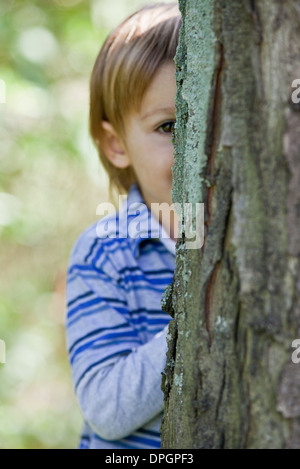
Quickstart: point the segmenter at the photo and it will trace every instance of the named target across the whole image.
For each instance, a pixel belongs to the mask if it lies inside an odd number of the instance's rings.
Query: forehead
[[[173,112],[175,115],[175,97],[176,91],[175,68],[174,62],[170,61],[159,68],[145,93],[141,102],[140,115],[146,118],[147,117],[158,112]]]

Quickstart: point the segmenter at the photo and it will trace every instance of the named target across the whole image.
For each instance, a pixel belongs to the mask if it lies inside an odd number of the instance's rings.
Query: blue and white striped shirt
[[[175,241],[167,237],[166,232],[145,204],[137,184],[133,184],[120,211],[106,216],[83,232],[75,244],[70,257],[67,282],[67,311],[66,324],[67,342],[74,386],[85,421],[79,448],[121,449],[126,448],[160,448],[160,427],[163,408],[163,394],[161,390],[161,374],[166,364],[166,334],[171,317],[161,309],[161,299],[166,286],[172,283],[175,266]],[[129,233],[127,237],[121,237],[125,227]],[[134,229],[139,236],[133,234]]]

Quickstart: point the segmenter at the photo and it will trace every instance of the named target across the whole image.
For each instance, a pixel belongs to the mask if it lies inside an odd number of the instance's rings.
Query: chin
[[[170,195],[169,198],[168,196],[165,200],[165,202],[167,202],[169,206],[172,205],[173,201],[172,203],[172,199]]]

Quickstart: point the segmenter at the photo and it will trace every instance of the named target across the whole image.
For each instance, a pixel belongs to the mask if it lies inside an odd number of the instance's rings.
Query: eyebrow
[[[152,110],[145,114],[141,116],[142,120],[146,119],[147,118],[152,116],[152,115],[165,113],[167,114],[171,114],[175,115],[175,107],[164,107],[162,108],[157,108]]]

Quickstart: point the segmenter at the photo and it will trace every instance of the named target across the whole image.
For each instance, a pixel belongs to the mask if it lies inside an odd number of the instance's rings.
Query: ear
[[[112,164],[116,167],[121,168],[125,168],[129,166],[130,162],[127,156],[124,145],[115,130],[113,126],[107,121],[102,121],[103,136],[101,139],[101,145],[107,157]]]

